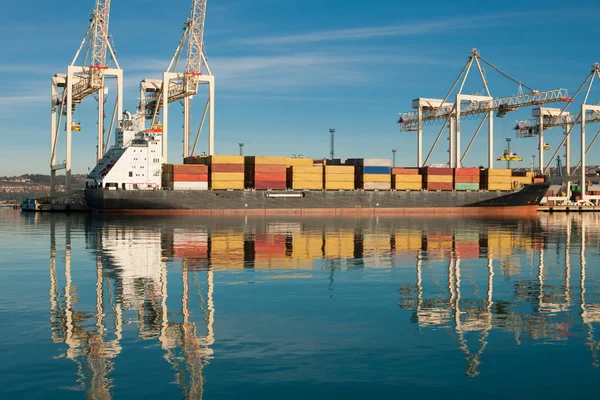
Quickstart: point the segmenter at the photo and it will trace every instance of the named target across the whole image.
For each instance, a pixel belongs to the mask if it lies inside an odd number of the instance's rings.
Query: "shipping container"
[[[354,175],[355,171],[355,167],[353,166],[325,166],[324,169],[325,174],[329,175],[332,174],[350,174]]]
[[[175,174],[171,175],[172,179],[170,179],[174,182],[208,182],[208,174],[189,174],[177,173],[179,174]]]
[[[229,156],[216,155],[212,156],[209,156],[208,160],[208,164],[212,165],[219,164],[244,164],[244,157],[242,156]]]
[[[452,175],[425,175],[423,181],[426,183],[448,183],[452,184],[454,179]]]
[[[457,183],[479,183],[480,181],[480,176],[478,175],[476,176],[455,176],[454,178],[454,182]]]
[[[357,169],[356,173],[365,175],[369,174],[369,175],[373,174],[386,175],[391,175],[391,168],[389,167],[369,166],[365,166],[363,167],[357,168]]]
[[[324,184],[324,188],[327,190],[352,190],[355,188],[355,184],[353,178],[351,182],[334,182],[326,181]]]
[[[512,170],[510,169],[485,169],[483,170],[482,171],[482,175],[485,176],[491,177],[492,176],[512,176]]]
[[[480,175],[480,169],[478,168],[456,168],[454,172],[455,177],[462,176],[475,176],[479,177]]]
[[[286,175],[285,171],[282,173],[257,173],[250,175],[250,178],[246,177],[246,181],[258,182],[261,181],[275,181],[286,182]]]
[[[208,190],[208,182],[173,182],[172,185],[172,189],[175,190]]]
[[[222,172],[224,173],[211,173],[210,176],[211,181],[234,181],[243,182],[244,180],[244,173],[228,173]]]
[[[431,190],[433,191],[437,190],[448,191],[452,191],[453,189],[453,184],[452,182],[446,183],[448,182],[431,182],[424,185],[427,190]]]
[[[391,173],[394,175],[419,175],[419,169],[417,168],[392,168]]]
[[[454,176],[454,169],[450,168],[441,168],[429,167],[425,167],[420,169],[421,176],[422,175],[427,176],[431,175],[440,176]]]
[[[279,190],[283,190],[287,189],[287,184],[285,180],[281,181],[256,181],[252,183],[251,187],[258,190],[265,190],[270,189]],[[250,187],[249,182],[246,182],[246,186]]]
[[[292,175],[292,181],[294,182],[298,181],[299,182],[321,182],[322,184],[323,178],[322,174],[316,174],[300,173],[296,173]]]
[[[322,174],[323,172],[323,166],[293,166],[289,168],[294,174],[298,173],[305,174]]]
[[[243,158],[245,164],[258,165],[286,165],[287,159],[286,157],[274,156],[247,156]]]
[[[466,191],[468,190],[475,191],[480,189],[480,184],[478,183],[455,183],[454,189],[458,191]]]
[[[379,167],[392,167],[392,159],[363,158],[354,158],[352,159],[347,159],[346,164],[350,165],[366,167],[366,166]]]
[[[396,182],[415,183],[422,183],[423,179],[421,175],[393,175],[392,177],[392,181]]]
[[[422,190],[423,188],[422,182],[413,182],[415,183],[407,182],[402,182],[395,181],[394,186],[395,190],[416,190],[414,191]]]
[[[244,173],[244,164],[213,164],[215,165],[211,165],[210,170],[212,173]]]
[[[483,177],[481,181],[483,183],[506,184],[512,184],[514,181],[513,177],[509,175],[510,176],[502,176],[498,175],[496,176],[491,176]]]
[[[210,184],[210,188],[213,190],[243,190],[245,187],[243,180],[241,181],[217,181],[213,180]]]
[[[322,180],[316,181],[298,181],[294,180],[291,187],[295,190],[322,190],[324,186]]]
[[[482,185],[483,190],[496,191],[510,191],[514,188],[512,188],[512,184],[498,183],[489,183],[486,185]]]
[[[355,178],[354,174],[324,174],[323,178],[325,182],[333,182],[352,183],[353,186],[355,182]]]
[[[208,166],[204,165],[176,164],[177,165],[172,165],[172,171],[174,174],[181,173],[197,173],[204,174],[208,173]]]
[[[391,175],[387,174],[382,175],[378,174],[366,174],[362,175],[358,175],[357,177],[357,181],[359,182],[363,182],[384,183],[391,183]]]
[[[391,190],[391,182],[363,182],[362,185],[362,189],[365,190]]]
[[[314,162],[314,160],[310,158],[286,158],[286,165],[287,167],[298,166],[313,166]]]

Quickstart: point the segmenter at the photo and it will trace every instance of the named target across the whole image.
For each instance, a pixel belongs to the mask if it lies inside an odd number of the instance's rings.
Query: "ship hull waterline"
[[[95,212],[159,214],[184,214],[188,213],[207,215],[406,215],[433,214],[441,216],[450,215],[514,215],[536,213],[538,205],[548,189],[548,184],[534,184],[515,192],[499,192],[477,191],[470,192],[450,191],[251,191],[210,191],[163,190],[149,191],[101,190],[89,189],[85,191],[86,203]]]

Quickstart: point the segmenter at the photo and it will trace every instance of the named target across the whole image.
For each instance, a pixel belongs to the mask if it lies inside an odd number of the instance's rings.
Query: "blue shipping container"
[[[391,175],[391,168],[389,167],[369,166],[364,166],[366,167],[362,167],[362,174],[382,174],[380,175],[386,174]]]

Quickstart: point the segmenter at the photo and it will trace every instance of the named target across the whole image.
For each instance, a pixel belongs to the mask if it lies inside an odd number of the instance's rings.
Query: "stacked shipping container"
[[[245,157],[245,187],[261,190],[272,189],[284,190],[287,188],[286,171],[286,158],[284,157],[256,156]]]
[[[508,169],[487,169],[481,171],[481,183],[482,189],[486,190],[495,191],[509,191],[513,189],[513,183],[512,170]]]
[[[240,156],[211,156],[207,158],[208,166],[209,164],[210,180],[210,186],[212,190],[244,190],[244,158]]]
[[[208,190],[208,167],[204,165],[183,165],[163,164],[162,185],[163,188],[174,190]]]
[[[372,190],[391,190],[392,161],[389,159],[349,159],[345,162],[354,166],[355,168],[355,189]]]
[[[423,177],[423,188],[427,190],[433,190],[452,191],[453,189],[454,170],[450,168],[438,168],[426,167],[421,169],[421,173]]]
[[[324,166],[314,166],[292,166],[288,175],[289,179],[288,187],[297,190],[322,190],[324,185],[323,174]]]
[[[419,169],[415,168],[392,168],[392,185],[393,189],[398,190],[422,190],[423,184],[422,177],[419,172]]]
[[[459,191],[464,191],[471,190],[476,191],[480,189],[480,169],[476,168],[460,168],[454,170],[454,190]]]
[[[353,190],[355,187],[355,166],[344,166],[338,165],[332,166],[328,165],[323,167],[323,173],[321,177],[324,189],[329,190]]]

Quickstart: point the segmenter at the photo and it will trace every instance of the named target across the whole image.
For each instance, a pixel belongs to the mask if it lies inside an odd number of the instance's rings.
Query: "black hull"
[[[472,208],[527,207],[536,207],[550,186],[545,183],[538,183],[515,192],[499,192],[477,191],[470,192],[448,191],[282,191],[173,191],[166,190],[148,191],[115,191],[86,189],[85,194],[86,202],[91,209],[102,211],[158,211],[162,210],[195,211],[204,211],[209,212],[221,210],[241,211],[264,210],[303,211],[307,212],[321,210],[385,210],[389,211],[400,210]]]

